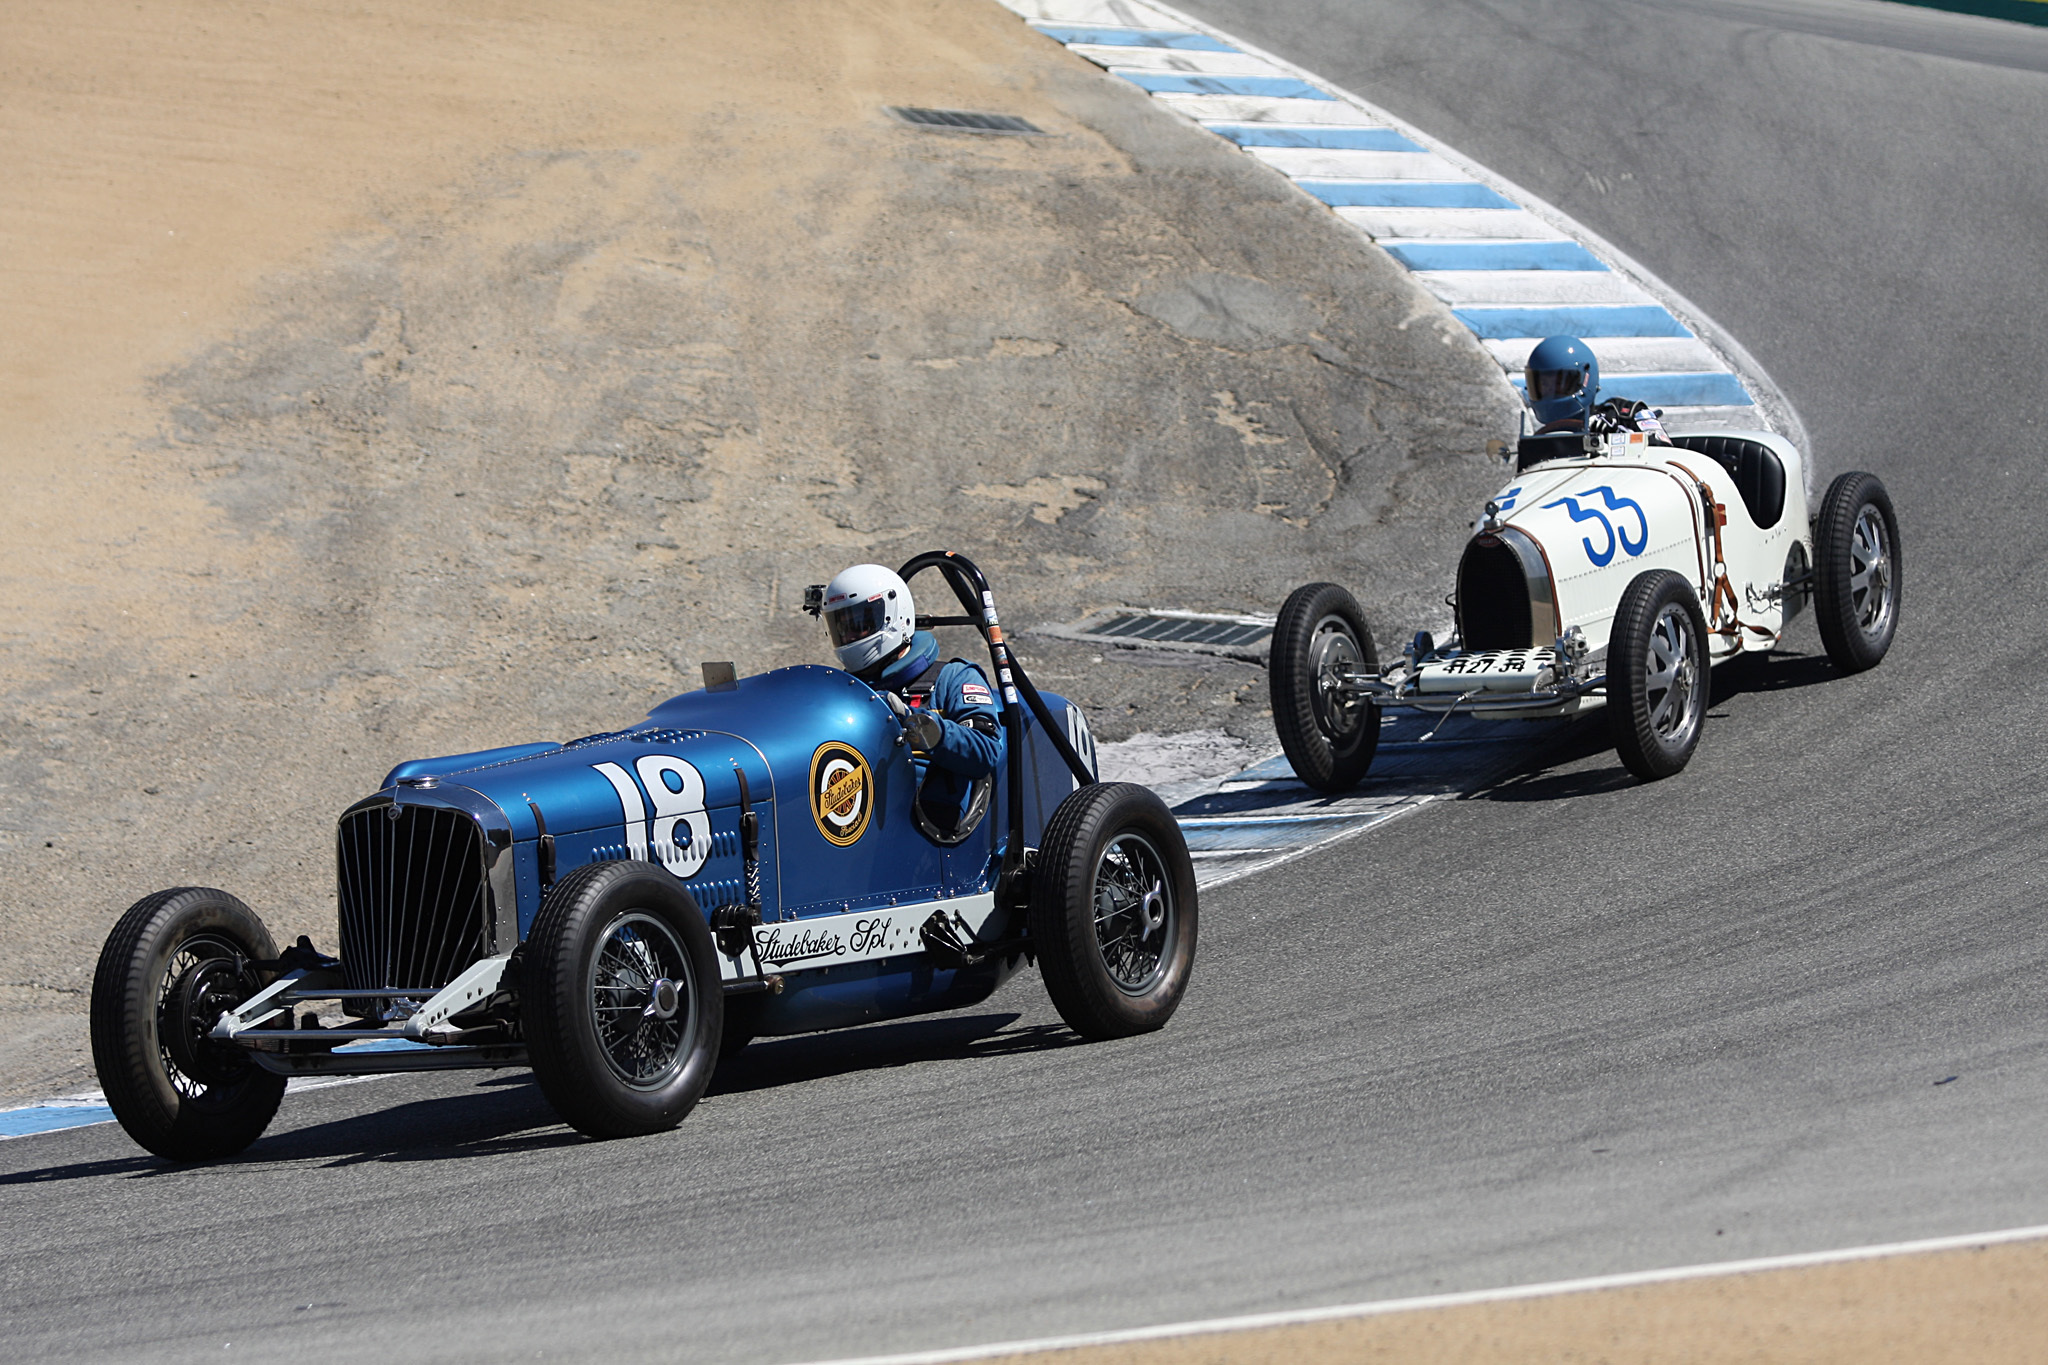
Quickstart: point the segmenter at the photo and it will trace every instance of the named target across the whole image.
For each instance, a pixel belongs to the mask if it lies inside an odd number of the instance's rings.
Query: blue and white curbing
[[[1041,32],[1285,175],[1409,269],[1490,352],[1514,386],[1534,341],[1561,332],[1593,340],[1611,391],[1662,408],[1674,428],[1774,429],[1805,449],[1805,434],[1796,412],[1752,357],[1684,297],[1568,215],[1365,100],[1250,44],[1154,0],[998,0]]]
[[[78,1095],[47,1100],[34,1104],[0,1111],[0,1141],[13,1138],[113,1121],[113,1115],[101,1092],[94,1091]]]
[[[1545,720],[1508,723],[1390,713],[1382,716],[1381,738],[1369,775],[1351,791],[1335,795],[1315,791],[1299,780],[1282,754],[1245,764],[1251,748],[1218,730],[1170,736],[1139,735],[1125,742],[1098,744],[1097,755],[1103,779],[1142,782],[1158,792],[1177,816],[1194,860],[1197,884],[1205,889],[1247,877],[1330,844],[1375,829],[1438,800],[1461,796],[1483,786],[1569,721]]]
[[[29,1105],[0,1110],[0,1141],[75,1128],[115,1122],[114,1115],[102,1091],[95,1090],[71,1096],[45,1100]],[[375,1076],[342,1076],[338,1077],[293,1077],[286,1083],[287,1094],[362,1083],[380,1078]],[[373,1041],[336,1050],[377,1051],[430,1046],[422,1043]]]

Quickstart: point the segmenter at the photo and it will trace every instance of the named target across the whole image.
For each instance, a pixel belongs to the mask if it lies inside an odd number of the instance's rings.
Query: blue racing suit
[[[1001,721],[1001,699],[980,668],[959,658],[939,664],[937,642],[928,632],[917,631],[906,654],[885,668],[873,686],[898,693],[909,707],[937,717],[941,736],[929,751],[913,750],[912,758],[920,781],[919,804],[938,830],[953,834],[971,810],[977,780],[991,777],[1004,759],[1005,739]]]

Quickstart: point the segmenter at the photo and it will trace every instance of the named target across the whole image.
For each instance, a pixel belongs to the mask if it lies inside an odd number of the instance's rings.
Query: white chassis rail
[[[402,989],[348,989],[336,969],[301,969],[285,974],[237,1008],[222,1014],[209,1036],[248,1049],[262,1067],[282,1074],[363,1074],[415,1070],[519,1066],[527,1062],[524,1045],[501,1041],[472,1042],[478,1032],[457,1027],[453,1019],[506,989],[510,953],[480,960],[426,999]],[[781,990],[783,973],[821,969],[851,962],[912,955],[925,951],[918,930],[935,911],[944,913],[959,939],[969,944],[984,944],[996,910],[992,893],[753,926],[753,952],[722,959],[726,990]],[[298,1006],[338,1000],[377,1001],[391,1027],[295,1028]],[[393,1050],[335,1050],[366,1042],[426,1044]],[[741,963],[751,956],[768,975],[750,974]]]

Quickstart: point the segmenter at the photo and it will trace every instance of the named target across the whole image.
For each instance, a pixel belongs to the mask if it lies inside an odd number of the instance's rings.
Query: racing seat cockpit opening
[[[1527,435],[1518,438],[1515,466],[1517,472],[1525,472],[1541,464],[1564,459],[1580,459],[1585,455],[1583,434],[1577,430],[1545,434]]]
[[[969,558],[952,551],[932,551],[912,557],[897,572],[906,583],[925,570],[937,570],[964,610],[961,616],[919,614],[913,623],[918,630],[959,625],[977,630],[989,650],[993,686],[1001,691],[1004,702],[1000,719],[1010,757],[1004,768],[1005,835],[1002,876],[1005,887],[1020,882],[1025,869],[1025,788],[1026,716],[1027,710],[1081,787],[1098,781],[1092,766],[1078,755],[1006,641],[995,610],[994,597],[982,572]],[[979,783],[973,805],[985,811],[993,786]],[[964,841],[981,817],[964,815],[957,824],[966,830],[955,842]],[[925,819],[920,808],[919,824]]]
[[[1670,438],[1675,446],[1713,459],[1724,467],[1734,479],[1746,509],[1755,525],[1762,530],[1773,529],[1782,517],[1786,493],[1784,465],[1776,452],[1763,442],[1741,437],[1708,434],[1674,436]]]

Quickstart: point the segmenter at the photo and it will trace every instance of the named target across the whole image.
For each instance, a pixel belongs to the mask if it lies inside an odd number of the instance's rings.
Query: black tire
[[[237,1006],[268,984],[271,976],[245,964],[278,957],[274,942],[257,916],[235,896],[209,888],[185,887],[156,892],[133,905],[114,926],[97,961],[90,1006],[90,1036],[98,1078],[114,1115],[133,1139],[154,1154],[178,1162],[220,1159],[244,1150],[262,1134],[280,1106],[287,1078],[261,1069],[244,1049],[204,1039],[223,1010]]]
[[[1650,570],[1638,575],[1623,592],[1613,624],[1607,660],[1607,701],[1611,736],[1619,756],[1630,771],[1646,782],[1672,776],[1686,767],[1703,730],[1710,691],[1706,625],[1695,592],[1682,576],[1669,570]]]
[[[767,998],[766,993],[752,993],[725,997],[723,1004],[723,1018],[718,1060],[722,1064],[741,1053],[757,1036],[759,1016]]]
[[[530,1063],[543,1093],[563,1120],[591,1138],[639,1136],[674,1129],[697,1103],[714,1073],[722,1037],[723,997],[715,947],[707,923],[689,892],[666,871],[651,863],[614,860],[578,867],[552,889],[526,940],[520,997]],[[665,1003],[668,1014],[651,1013]]]
[[[1349,591],[1334,583],[1313,583],[1297,588],[1283,604],[1270,644],[1269,685],[1274,722],[1290,764],[1303,783],[1322,791],[1339,794],[1352,788],[1368,772],[1379,740],[1380,710],[1370,700],[1343,702],[1327,686],[1329,671],[1347,664],[1377,675],[1379,668],[1375,646],[1363,613]]]
[[[1815,528],[1814,598],[1817,624],[1828,657],[1845,674],[1874,668],[1884,658],[1895,635],[1902,598],[1902,554],[1897,519],[1886,487],[1874,473],[1848,472],[1833,480],[1822,500]]]
[[[1049,821],[1033,870],[1028,926],[1047,990],[1065,1023],[1085,1037],[1098,1040],[1125,1037],[1161,1028],[1177,1009],[1192,970],[1197,940],[1198,906],[1192,865],[1178,824],[1160,798],[1147,788],[1130,783],[1096,783],[1067,796]],[[1098,901],[1108,912],[1098,923]]]

